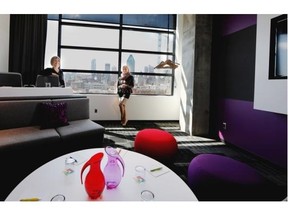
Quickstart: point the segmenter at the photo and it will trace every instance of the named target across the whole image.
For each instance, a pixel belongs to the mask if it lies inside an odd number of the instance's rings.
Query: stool
[[[272,183],[263,177],[253,168],[241,162],[225,156],[214,154],[201,154],[192,159],[188,168],[188,184],[196,196],[201,201],[257,201],[274,199],[272,194],[275,189],[273,189]]]
[[[141,153],[162,162],[172,162],[177,153],[178,147],[177,142],[173,135],[166,131],[158,129],[143,129],[137,133],[134,143],[134,150],[139,153]]]

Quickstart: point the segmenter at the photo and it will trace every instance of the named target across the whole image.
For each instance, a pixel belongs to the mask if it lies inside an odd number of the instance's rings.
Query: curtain
[[[35,85],[37,75],[40,71],[44,69],[45,46],[46,44],[47,22],[47,15],[18,15],[10,15],[10,33],[9,56],[9,72],[18,72],[22,74],[23,84],[26,85]]]

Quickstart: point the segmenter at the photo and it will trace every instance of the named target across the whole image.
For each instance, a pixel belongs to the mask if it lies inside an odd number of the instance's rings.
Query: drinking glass
[[[140,183],[145,182],[145,177],[146,171],[145,167],[138,165],[135,167],[135,178],[136,182]]]
[[[58,195],[53,196],[50,201],[65,201],[65,196],[61,194],[56,194]]]
[[[154,196],[153,192],[152,192],[148,190],[144,190],[142,191],[141,192],[141,197],[143,201],[149,201],[153,200],[155,196]]]
[[[67,157],[65,160],[65,168],[64,172],[66,176],[67,175],[70,174],[74,172],[74,167],[77,163],[77,160],[74,158],[70,156],[71,157]]]
[[[49,82],[45,82],[45,87],[51,87],[51,83]]]

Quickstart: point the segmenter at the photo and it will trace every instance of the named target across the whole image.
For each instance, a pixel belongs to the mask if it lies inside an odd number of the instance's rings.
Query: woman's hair
[[[50,61],[50,64],[53,65],[54,61],[58,60],[59,58],[59,60],[61,59],[57,56],[53,56]]]
[[[126,65],[125,64],[122,68],[122,69],[125,68],[129,71],[127,72],[130,72],[130,70],[128,66]]]

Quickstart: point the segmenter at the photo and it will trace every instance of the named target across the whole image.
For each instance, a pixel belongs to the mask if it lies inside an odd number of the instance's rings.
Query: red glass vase
[[[85,185],[85,189],[87,193],[91,199],[96,199],[100,197],[104,189],[105,185],[105,178],[101,170],[100,164],[104,154],[102,153],[98,153],[94,155],[83,165],[81,172],[81,184],[83,184],[82,176],[85,169],[90,165],[90,169],[86,176],[84,184]]]

